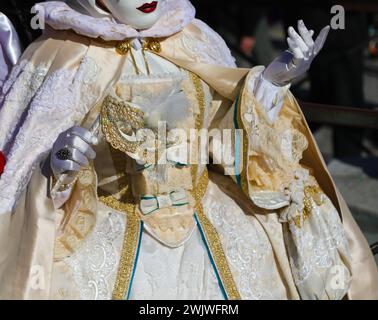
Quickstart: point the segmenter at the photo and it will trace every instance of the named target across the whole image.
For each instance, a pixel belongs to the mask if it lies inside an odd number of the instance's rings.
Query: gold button
[[[117,53],[121,55],[127,55],[130,50],[131,46],[129,41],[124,41],[119,43],[118,43],[115,48]]]

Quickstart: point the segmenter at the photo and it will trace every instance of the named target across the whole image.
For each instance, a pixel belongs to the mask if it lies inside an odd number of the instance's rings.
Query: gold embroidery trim
[[[194,190],[192,193],[196,203],[196,213],[204,233],[215,264],[225,290],[228,298],[232,300],[240,300],[241,298],[236,285],[227,260],[219,235],[214,227],[204,212],[202,204],[202,201],[205,195],[209,181],[208,172],[206,168],[197,183],[198,165],[192,165],[192,175]],[[205,100],[205,96],[201,80],[197,75],[190,73],[195,88],[200,111],[196,119],[196,129],[199,130],[203,127],[206,104]]]
[[[139,217],[136,212],[136,205],[129,203],[122,203],[112,196],[98,198],[102,203],[113,209],[127,214],[127,218],[126,227],[119,265],[118,272],[112,296],[114,300],[123,300],[126,298],[131,286],[132,276],[136,258],[139,242],[141,230],[141,222]]]
[[[240,127],[243,131],[244,132],[243,137],[243,148],[242,152],[243,160],[243,166],[241,174],[240,172],[241,183],[241,187],[243,191],[246,195],[249,195],[248,173],[248,157],[249,149],[248,132],[245,127],[242,118],[242,101],[243,97],[244,96],[240,95],[237,108],[238,108],[238,118],[237,120]]]
[[[319,186],[306,186],[304,192],[304,208],[302,214],[297,216],[293,218],[293,222],[297,228],[302,228],[302,227],[306,221],[310,218],[312,210],[312,202],[314,202],[319,206],[320,206],[325,202],[319,196],[324,193],[323,192]]]
[[[196,96],[199,106],[199,112],[196,118],[195,127],[198,130],[202,129],[204,125],[204,118],[206,110],[206,106],[205,95],[201,81],[201,79],[195,74],[191,72],[190,73],[190,77],[193,84],[195,88]]]
[[[128,298],[129,291],[131,288],[131,283],[136,260],[140,237],[142,231],[141,224],[139,217],[129,217],[128,218],[124,241],[122,251],[117,278],[114,289],[113,294],[113,300],[123,300]]]
[[[126,213],[127,218],[122,250],[121,253],[116,281],[113,289],[112,298],[115,300],[123,300],[126,298],[131,286],[132,276],[139,244],[141,228],[141,222],[137,213],[136,208],[129,183],[124,171],[124,161],[126,161],[125,155],[119,151],[111,147],[111,152],[116,171],[120,173],[120,179],[118,182],[121,190],[116,194],[117,198],[113,195],[105,194],[99,197],[99,201],[105,205],[117,211]]]

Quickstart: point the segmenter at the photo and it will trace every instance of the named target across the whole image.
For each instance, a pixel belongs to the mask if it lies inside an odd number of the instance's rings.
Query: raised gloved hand
[[[76,175],[82,167],[85,167],[89,165],[89,160],[92,160],[97,156],[91,145],[96,145],[98,141],[97,137],[93,136],[88,130],[80,127],[72,127],[72,128],[60,134],[53,146],[51,157],[51,166],[54,175],[57,179],[62,173],[68,174],[65,183],[70,183],[74,180]]]
[[[314,31],[309,31],[301,19],[298,23],[298,27],[299,35],[292,26],[288,29],[289,36],[287,40],[290,50],[288,50],[283,53],[270,64],[263,73],[264,80],[265,79],[277,86],[284,86],[292,82],[296,78],[308,71],[314,59],[319,53],[323,47],[328,35],[330,29],[329,25],[323,28],[315,41],[313,39]]]

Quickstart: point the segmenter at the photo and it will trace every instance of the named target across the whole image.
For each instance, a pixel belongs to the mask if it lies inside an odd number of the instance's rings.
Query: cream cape
[[[119,78],[125,58],[115,53],[113,42],[81,36],[71,31],[56,32],[50,28],[44,36],[28,48],[3,89],[1,115],[0,149],[5,151],[8,159],[6,169],[0,180],[0,270],[1,296],[8,297],[13,285],[23,283],[33,276],[29,268],[33,265],[42,265],[47,273],[51,268],[55,232],[54,215],[46,216],[38,213],[54,212],[51,201],[43,195],[45,191],[31,185],[26,189],[32,175],[45,160],[54,141],[61,132],[76,124],[80,124],[91,108],[101,101],[108,88]],[[239,94],[241,114],[247,113],[247,89],[242,87],[246,77],[255,74],[256,70],[228,68],[232,64],[229,52],[220,38],[201,22],[193,21],[180,32],[172,34],[161,40],[162,50],[159,54],[171,62],[196,74],[227,100],[235,101]],[[289,95],[277,123],[289,119],[298,130],[304,134],[309,142],[309,146],[304,152],[301,164],[311,168],[322,189],[331,199],[341,214],[348,237],[353,260],[351,266],[353,277],[349,295],[350,299],[377,298],[377,269],[366,241],[351,215],[344,201],[336,189],[298,105],[293,97]],[[248,197],[254,199],[257,192],[276,192],[274,183],[260,183],[268,180],[261,169],[260,161],[264,154],[248,157],[247,169],[242,172],[243,190]],[[12,216],[12,209],[25,207],[26,192],[40,193],[34,196],[45,198],[40,210],[33,210],[34,214],[29,216],[27,210],[18,210],[18,214]],[[278,168],[268,179],[272,181],[284,177]],[[240,123],[248,132],[248,124],[242,119]]]

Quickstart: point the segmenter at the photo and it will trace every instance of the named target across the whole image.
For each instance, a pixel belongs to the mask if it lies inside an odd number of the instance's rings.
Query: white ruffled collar
[[[51,1],[37,4],[35,7],[37,11],[45,13],[45,22],[55,30],[72,30],[79,34],[93,38],[101,38],[107,41],[119,41],[132,38],[162,38],[171,36],[179,32],[192,22],[195,16],[195,10],[192,4],[187,0],[163,0],[163,11],[162,16],[154,26],[147,30],[139,31],[127,25],[118,22],[110,16],[98,17],[94,17],[78,12],[63,2],[59,1]]]

